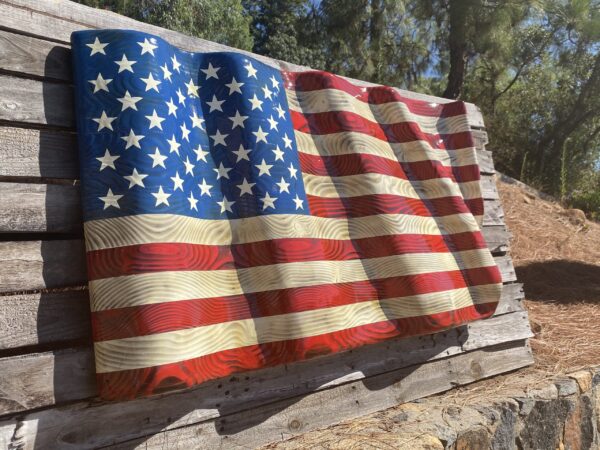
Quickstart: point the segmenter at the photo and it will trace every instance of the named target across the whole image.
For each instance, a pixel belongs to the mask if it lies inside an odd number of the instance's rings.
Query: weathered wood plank
[[[0,70],[12,72],[16,75],[25,74],[57,80],[67,81],[72,79],[69,47],[44,40],[0,30]]]
[[[512,235],[508,231],[505,225],[500,225],[498,226],[484,226],[482,229],[482,233],[486,241],[488,248],[494,253],[507,253],[509,246],[509,241]]]
[[[294,402],[278,402],[256,410],[239,413],[211,422],[166,431],[150,436],[110,447],[114,449],[163,449],[167,447],[173,449],[202,448],[250,448],[270,442],[284,440],[305,432],[347,420],[352,419],[419,398],[441,392],[532,363],[531,351],[527,348],[503,346],[491,355],[481,351],[466,354],[453,358],[378,376],[363,385],[353,384],[317,393]]]
[[[248,401],[254,405],[273,400],[297,395],[399,368],[509,341],[520,340],[530,337],[531,333],[526,313],[519,311],[498,316],[434,335],[392,340],[332,356],[235,376],[236,382],[231,383],[226,380],[206,385],[202,395],[212,399],[228,412],[247,406]],[[0,377],[0,392],[4,393],[0,402],[0,415],[48,405],[67,400],[82,400],[96,395],[92,351],[91,347],[69,351],[49,352],[26,356],[0,359],[0,373],[11,375]],[[38,373],[37,377],[28,379],[27,373],[34,370]],[[76,395],[64,392],[67,383]],[[214,417],[222,412],[212,412],[209,417]],[[215,386],[226,384],[224,389]],[[231,394],[222,395],[226,391]]]
[[[0,182],[0,191],[2,195],[0,199],[0,232],[7,233],[40,232],[65,233],[82,233],[82,221],[80,199],[80,188],[76,185],[65,185]],[[483,220],[483,225],[502,225],[504,213],[497,198],[496,200],[485,200],[485,212]]]
[[[477,157],[481,174],[492,174],[496,173],[493,160],[493,152],[483,149],[477,149]]]
[[[286,63],[198,38],[189,37],[183,34],[140,22],[105,10],[91,8],[64,0],[56,0],[40,4],[36,1],[24,0],[9,0],[0,4],[0,26],[21,33],[68,44],[70,40],[70,34],[74,31],[93,28],[129,28],[154,34],[163,38],[173,45],[185,50],[198,52],[203,51],[209,52],[218,51],[236,51],[246,54],[274,67],[289,70],[307,70],[307,67]],[[473,127],[484,127],[483,120],[480,110],[474,104],[466,103],[469,121]],[[446,103],[453,100],[397,89],[404,96],[431,102]],[[357,80],[352,81],[366,86],[374,84]]]
[[[0,414],[13,411],[25,410],[47,405],[82,399],[95,395],[95,381],[92,349],[79,350],[74,349],[4,358],[0,359],[1,372],[0,383]]]
[[[28,241],[0,242],[0,292],[17,292],[57,287],[82,285],[87,282],[84,245],[83,240],[56,240],[52,241]]]
[[[524,308],[522,301],[524,297],[523,285],[520,283],[510,283],[508,284],[504,284],[502,290],[502,294],[500,302],[495,313],[497,316],[511,312],[522,311]]]
[[[499,200],[499,196],[496,184],[495,175],[482,174],[480,181],[482,197],[486,200]]]
[[[76,135],[73,133],[42,129],[30,129],[5,126],[0,126],[0,177],[54,178],[69,179],[79,179],[79,170]]]
[[[0,74],[0,119],[5,121],[47,125],[63,127],[74,127],[74,108],[72,87],[63,83],[41,82],[36,80],[19,78]]]
[[[347,367],[350,376],[344,384],[332,387],[322,380],[320,386],[325,388],[314,392],[319,388],[303,382],[308,378],[303,373],[294,384],[290,378],[294,376],[290,371],[285,379],[288,389],[287,398],[278,399],[276,395],[281,379],[263,379],[256,383],[256,391],[236,390],[237,385],[247,386],[238,380],[216,384],[209,385],[163,397],[115,404],[75,404],[70,407],[54,408],[20,415],[15,428],[11,428],[12,418],[0,424],[0,430],[6,430],[3,438],[20,443],[22,449],[43,448],[93,448],[166,431],[186,434],[182,438],[183,448],[216,448],[222,440],[228,445],[253,445],[275,439],[291,432],[303,432],[316,427],[365,414],[497,374],[532,364],[531,351],[522,340],[423,364],[408,366],[364,379],[352,378],[354,367]],[[167,435],[158,434],[155,438],[143,439],[136,443],[148,442],[153,448],[166,442]],[[270,403],[256,406],[256,395],[262,396],[265,392]],[[299,388],[312,395],[298,397]],[[189,441],[193,434],[200,436],[201,441]],[[244,398],[251,398],[250,403],[244,403]],[[332,358],[320,358],[324,363]],[[320,367],[318,373],[328,373]]]
[[[87,290],[82,289],[61,292],[41,293],[0,296],[0,349],[13,349],[26,346],[45,345],[77,340],[91,340],[91,329],[89,299]]]
[[[0,273],[0,292],[15,292],[67,286],[78,286],[87,282],[85,260],[84,240],[30,241],[0,242],[0,262],[2,269]],[[516,281],[516,275],[509,256],[496,256],[495,260],[500,268],[504,282]]]
[[[78,186],[46,184],[39,184],[0,182],[0,191],[2,195],[0,199],[0,232],[4,233],[17,232],[44,232],[63,233],[82,232],[82,221],[80,201],[80,190]]]

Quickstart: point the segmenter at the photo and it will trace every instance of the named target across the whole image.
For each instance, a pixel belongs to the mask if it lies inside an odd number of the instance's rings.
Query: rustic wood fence
[[[483,232],[501,270],[504,283],[501,303],[494,318],[431,336],[395,340],[328,357],[238,375],[205,384],[196,389],[153,398],[120,403],[101,403],[96,397],[79,195],[77,153],[74,126],[69,40],[71,31],[98,28],[129,28],[156,34],[182,49],[197,51],[232,50],[224,46],[145,24],[106,11],[93,9],[66,1],[1,0],[0,5],[0,448],[82,448],[114,445],[119,448],[180,448],[256,445],[371,412],[531,364],[532,358],[527,340],[531,335],[526,313],[521,306],[522,294],[508,252],[509,238],[495,184],[492,154],[484,148],[487,141],[481,113],[470,103],[468,119],[475,133],[481,168],[485,208]],[[299,67],[253,55],[272,66],[293,70]],[[448,100],[402,91],[403,95],[440,103]]]

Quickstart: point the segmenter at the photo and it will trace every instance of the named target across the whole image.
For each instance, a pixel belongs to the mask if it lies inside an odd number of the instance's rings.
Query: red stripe
[[[398,91],[390,87],[384,86],[360,87],[340,77],[330,73],[321,71],[293,72],[282,71],[286,89],[294,89],[298,91],[308,91],[326,89],[335,89],[343,91],[364,102],[372,104],[380,104],[392,102],[400,102],[405,103],[410,111],[419,115],[437,117],[449,117],[466,114],[466,108],[464,103],[460,101],[440,104],[409,98],[401,95]]]
[[[444,166],[441,162],[430,160],[411,162],[400,162],[372,154],[358,153],[330,156],[321,156],[303,153],[300,148],[299,156],[302,172],[314,175],[325,176],[343,176],[373,173],[392,176],[403,179],[412,179],[425,180],[444,177],[463,182],[478,181],[480,177],[479,165],[457,166]]]
[[[480,199],[466,200],[458,196],[443,197],[427,200],[408,198],[396,195],[384,194],[375,194],[343,198],[326,198],[307,195],[310,215],[329,218],[343,218],[348,217],[353,218],[381,214],[403,214],[428,217],[441,217],[461,213],[472,213],[476,215],[483,214],[483,203]]]
[[[209,380],[223,377],[236,373],[284,364],[347,350],[393,338],[433,333],[471,321],[488,317],[493,315],[497,302],[472,306],[432,315],[391,320],[311,337],[263,344],[238,348],[180,362],[147,368],[98,374],[97,378],[100,395],[105,400],[128,399],[156,394],[169,390],[190,387]]]
[[[279,315],[340,306],[374,300],[430,293],[486,284],[501,283],[501,276],[496,266],[482,268],[393,277],[349,283],[332,284],[268,291],[242,295],[177,301],[93,312],[92,319],[95,341],[111,340],[159,333],[197,327],[238,320]]]
[[[371,121],[358,114],[348,111],[335,111],[319,113],[305,114],[290,110],[290,113],[294,129],[308,134],[323,135],[344,132],[356,132],[365,134],[390,143],[405,143],[420,140],[426,141],[433,149],[453,149],[473,147],[472,135],[469,131],[446,134],[432,134],[423,132],[416,122],[400,122],[392,124],[382,124]]]
[[[487,248],[481,233],[464,232],[451,235],[435,235],[403,234],[351,240],[303,239],[297,238],[270,240],[244,244],[218,246],[177,243],[159,243],[135,245],[92,251],[87,252],[88,279],[92,280],[127,275],[164,271],[193,270],[223,270],[292,262],[330,260],[349,260],[381,257],[407,253],[455,252],[457,251]]]

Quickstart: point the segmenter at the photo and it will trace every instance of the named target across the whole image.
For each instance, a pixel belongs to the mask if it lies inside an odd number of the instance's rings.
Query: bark
[[[466,22],[470,7],[470,0],[449,0],[449,43],[450,67],[447,85],[442,97],[452,99],[459,99],[462,90],[466,65],[467,47]]]

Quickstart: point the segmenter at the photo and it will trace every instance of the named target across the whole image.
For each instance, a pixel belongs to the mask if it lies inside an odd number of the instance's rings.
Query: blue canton
[[[238,53],[192,53],[181,51],[155,36],[133,31],[76,31],[72,36],[84,219],[90,220],[138,214],[170,213],[208,219],[241,218],[269,214],[309,214],[308,205],[301,174],[293,128],[280,72],[254,59]]]

